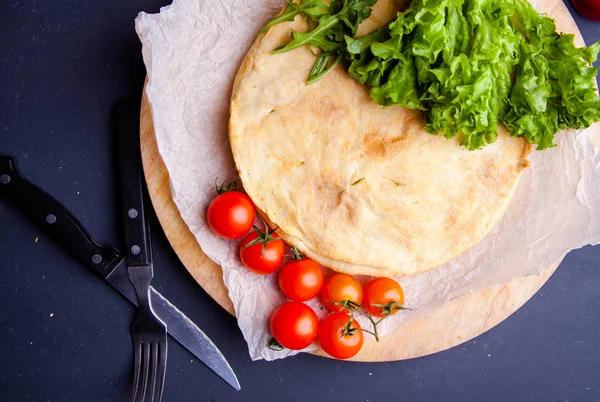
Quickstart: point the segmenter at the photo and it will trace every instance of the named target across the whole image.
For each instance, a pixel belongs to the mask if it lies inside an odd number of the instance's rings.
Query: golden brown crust
[[[499,140],[479,151],[467,151],[455,141],[425,133],[422,113],[399,107],[383,108],[371,100],[367,89],[350,78],[341,66],[315,84],[306,85],[305,80],[315,58],[306,48],[282,54],[273,55],[269,52],[285,40],[292,29],[301,30],[305,24],[299,18],[292,22],[279,25],[257,40],[244,60],[234,84],[231,104],[230,143],[242,183],[263,217],[278,228],[283,239],[320,263],[341,272],[379,276],[411,275],[438,267],[478,243],[500,219],[509,203],[531,148],[525,140],[509,137],[505,129],[499,129]],[[382,24],[393,15],[396,3],[391,0],[380,0],[372,17]]]

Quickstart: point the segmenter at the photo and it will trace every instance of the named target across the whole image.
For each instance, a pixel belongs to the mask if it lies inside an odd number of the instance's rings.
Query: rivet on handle
[[[98,264],[102,262],[103,259],[101,255],[98,254],[94,254],[92,257],[92,261],[94,264]]]
[[[141,250],[139,246],[137,245],[133,245],[131,248],[131,253],[136,256],[140,254]]]
[[[128,213],[129,218],[134,219],[138,217],[138,211],[135,209],[133,208],[129,210]]]
[[[50,214],[46,216],[46,222],[49,224],[54,224],[57,220],[56,216],[54,214]]]
[[[7,174],[2,174],[4,175],[0,176],[0,183],[2,184],[6,184],[10,183],[11,179],[11,177]]]

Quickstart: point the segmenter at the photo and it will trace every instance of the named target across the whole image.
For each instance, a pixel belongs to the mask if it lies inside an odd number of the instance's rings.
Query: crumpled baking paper
[[[136,21],[136,29],[143,45],[143,56],[149,79],[146,92],[151,108],[159,152],[169,172],[173,198],[183,218],[205,253],[223,268],[224,279],[252,359],[275,360],[298,352],[275,352],[264,347],[269,339],[268,321],[271,314],[285,300],[276,283],[276,275],[261,276],[250,273],[239,263],[237,242],[225,241],[212,234],[206,223],[206,209],[214,194],[215,178],[232,179],[236,174],[227,136],[229,102],[232,84],[238,68],[261,26],[284,5],[284,0],[175,0],[171,6],[164,7],[159,14],[140,13]],[[397,278],[405,290],[408,307],[414,310],[393,316],[381,323],[380,334],[386,334],[424,314],[431,313],[450,299],[487,286],[509,282],[512,278],[537,274],[556,265],[570,250],[600,242],[600,157],[598,127],[582,132],[566,132],[557,136],[557,148],[531,154],[531,166],[524,174],[511,204],[502,220],[483,241],[467,252],[437,270],[406,278]],[[318,300],[309,303],[321,317],[325,314]],[[363,327],[369,328],[368,322],[362,321]],[[317,348],[314,344],[307,351]]]

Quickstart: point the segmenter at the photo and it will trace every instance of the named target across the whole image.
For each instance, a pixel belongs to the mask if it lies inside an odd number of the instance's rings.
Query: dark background
[[[243,390],[235,392],[176,342],[171,342],[164,401],[336,400],[359,401],[412,400],[435,401],[600,401],[600,247],[587,247],[569,254],[553,277],[530,302],[493,330],[457,348],[424,358],[394,363],[364,364],[342,362],[306,355],[270,363],[251,361],[236,322],[196,285],[172,250],[153,216],[156,277],[153,284],[203,328],[225,354],[238,376]],[[75,213],[101,243],[120,245],[115,160],[109,127],[109,108],[119,97],[141,93],[145,73],[133,20],[139,11],[156,12],[170,0],[78,0],[16,1],[0,0],[0,152],[18,157],[23,174],[53,194]],[[0,401],[129,401],[131,392],[132,350],[129,328],[136,311],[119,294],[62,251],[0,199]],[[600,25],[574,15],[588,43],[600,39]]]

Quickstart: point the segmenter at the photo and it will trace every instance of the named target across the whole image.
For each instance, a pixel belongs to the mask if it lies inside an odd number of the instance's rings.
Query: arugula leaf
[[[330,11],[334,12],[350,31],[350,36],[354,37],[356,34],[359,26],[361,22],[369,17],[371,13],[371,7],[375,4],[377,0],[337,0],[330,3]]]
[[[326,33],[339,23],[338,17],[334,15],[325,17],[319,19],[317,27],[311,31],[304,33],[296,31],[292,32],[291,36],[291,40],[287,43],[276,48],[271,52],[274,54],[286,52],[302,46],[309,46],[313,45],[318,47],[323,51],[331,51],[339,49],[342,44],[330,41],[325,37]]]
[[[342,60],[342,56],[334,53],[329,53],[321,52],[317,57],[317,59],[312,69],[307,80],[307,85],[315,82],[322,78],[335,68]]]
[[[346,50],[342,47],[346,36],[354,37],[361,22],[370,16],[372,7],[377,0],[332,0],[326,8],[326,12],[322,13],[325,4],[320,0],[301,0],[298,4],[288,0],[288,5],[281,15],[267,23],[261,32],[268,30],[276,24],[294,19],[296,15],[301,15],[307,18],[310,29],[306,32],[299,32],[295,31],[291,33],[290,41],[273,50],[274,54],[286,52],[304,46],[317,47],[324,56],[318,56],[308,78],[307,83],[312,83],[323,77],[335,68],[345,56]],[[317,26],[310,27],[311,18],[317,18]]]
[[[304,0],[299,3],[296,3],[291,0],[287,0],[287,5],[280,15],[276,16],[265,24],[260,31],[259,35],[264,34],[274,26],[280,23],[291,21],[293,21],[297,15],[302,15],[306,17],[311,24],[313,18],[319,18],[328,14],[328,8],[322,0]]]
[[[281,14],[275,17],[269,21],[263,26],[259,32],[259,36],[269,31],[272,27],[276,25],[284,22],[293,21],[298,14],[300,14],[300,10],[296,7],[293,7],[288,4]]]
[[[307,84],[311,84],[318,81],[324,77],[332,71],[343,60],[341,55],[336,56],[328,54],[325,55],[321,54],[317,57],[317,60],[314,66],[310,72],[306,81]]]

